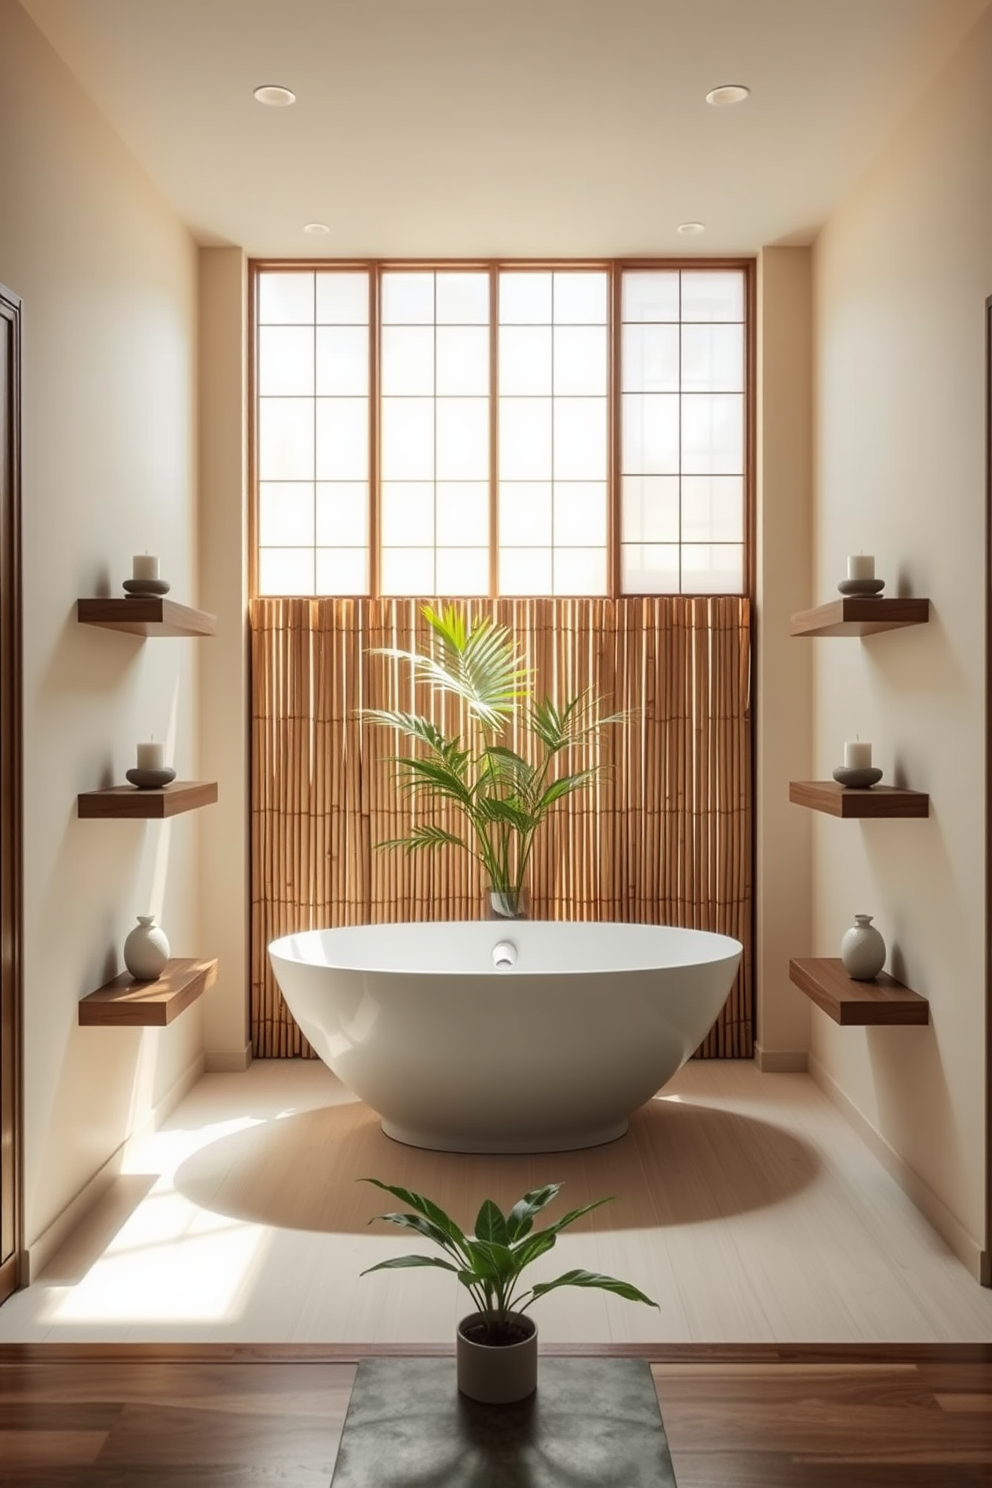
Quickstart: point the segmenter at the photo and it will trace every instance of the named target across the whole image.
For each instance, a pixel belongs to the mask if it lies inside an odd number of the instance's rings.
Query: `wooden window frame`
[[[606,598],[637,597],[637,591],[621,591],[621,407],[620,388],[621,300],[623,273],[629,271],[742,271],[744,279],[745,355],[744,382],[744,482],[742,594],[755,599],[756,261],[753,257],[625,258],[600,259],[526,258],[470,259],[256,259],[249,262],[248,289],[249,359],[249,453],[248,570],[250,596],[258,597],[259,489],[257,427],[258,375],[258,279],[265,272],[361,271],[369,274],[370,379],[369,384],[369,597],[380,597],[380,349],[379,343],[382,273],[398,271],[484,271],[490,274],[490,598],[498,598],[498,487],[497,478],[499,401],[497,376],[498,276],[502,269],[544,271],[602,271],[608,274],[609,316],[608,368],[607,565],[608,592]]]

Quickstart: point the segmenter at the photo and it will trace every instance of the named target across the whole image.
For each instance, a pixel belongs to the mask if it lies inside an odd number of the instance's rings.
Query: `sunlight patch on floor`
[[[126,1145],[121,1172],[133,1174],[153,1172],[171,1179],[177,1168],[191,1155],[206,1146],[226,1136],[265,1124],[264,1118],[240,1116],[229,1119],[205,1121],[202,1126],[167,1128],[134,1138]]]
[[[240,1317],[253,1278],[261,1269],[269,1237],[263,1226],[247,1225],[198,1209],[166,1188],[151,1194],[130,1217],[99,1260],[73,1288],[53,1288],[41,1318],[49,1326],[70,1323],[225,1323]]]

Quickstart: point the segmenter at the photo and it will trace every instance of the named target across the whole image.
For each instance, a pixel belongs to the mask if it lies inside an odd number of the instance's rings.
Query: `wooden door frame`
[[[981,1280],[984,1287],[992,1286],[992,944],[989,939],[992,935],[992,294],[985,300],[985,390],[986,494],[985,513],[986,531],[985,636],[986,658],[985,697],[985,774],[986,778],[985,823],[985,1103],[985,1226],[984,1249],[981,1256]]]
[[[7,436],[0,444],[0,721],[0,970],[0,1143],[0,1175],[4,1212],[12,1223],[5,1225],[11,1249],[6,1261],[0,1247],[0,1303],[23,1282],[22,1031],[22,702],[21,671],[20,404],[21,299],[0,284],[0,331],[9,345],[7,386],[0,385]]]

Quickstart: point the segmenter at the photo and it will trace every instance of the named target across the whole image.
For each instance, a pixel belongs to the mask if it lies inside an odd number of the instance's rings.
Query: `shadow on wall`
[[[863,824],[863,839],[874,882],[885,886],[886,906],[897,906],[878,918],[890,948],[889,969],[894,976],[929,998],[931,1020],[926,1028],[877,1027],[865,1029],[877,1114],[876,1126],[882,1138],[898,1154],[918,1154],[910,1165],[938,1195],[966,1194],[973,1181],[969,1172],[969,1146],[972,1136],[959,1127],[948,1081],[947,1040],[941,1040],[941,1024],[960,1021],[964,1004],[972,1002],[976,1021],[973,1059],[981,1061],[980,1021],[982,1013],[968,957],[974,934],[969,919],[969,898],[961,867],[950,851],[938,808],[931,802],[930,819],[915,824],[911,851],[897,829],[906,823],[881,821]],[[920,865],[926,862],[927,891],[920,893]],[[908,965],[904,946],[916,946],[916,954]]]
[[[396,1143],[382,1133],[376,1113],[355,1101],[279,1118],[219,1139],[188,1158],[175,1173],[174,1188],[202,1208],[250,1222],[285,1228],[332,1233],[364,1231],[370,1219],[388,1207],[380,1193],[358,1180],[371,1176],[427,1194],[468,1225],[484,1197],[508,1207],[526,1190],[547,1182],[564,1182],[563,1203],[569,1209],[611,1193],[620,1197],[575,1227],[604,1230],[665,1227],[725,1218],[778,1203],[804,1188],[815,1178],[820,1162],[811,1147],[776,1126],[750,1117],[658,1096],[635,1112],[625,1137],[599,1148],[553,1154],[493,1155],[433,1153]]]

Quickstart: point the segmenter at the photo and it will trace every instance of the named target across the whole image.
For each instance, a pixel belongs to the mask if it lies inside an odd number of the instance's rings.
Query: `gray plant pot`
[[[536,1325],[526,1315],[511,1313],[510,1317],[529,1330],[529,1335],[518,1342],[504,1345],[490,1345],[476,1342],[465,1335],[464,1330],[480,1320],[480,1313],[472,1313],[459,1322],[456,1337],[457,1386],[460,1392],[472,1399],[487,1404],[508,1404],[524,1399],[533,1393],[537,1386],[538,1338]]]

